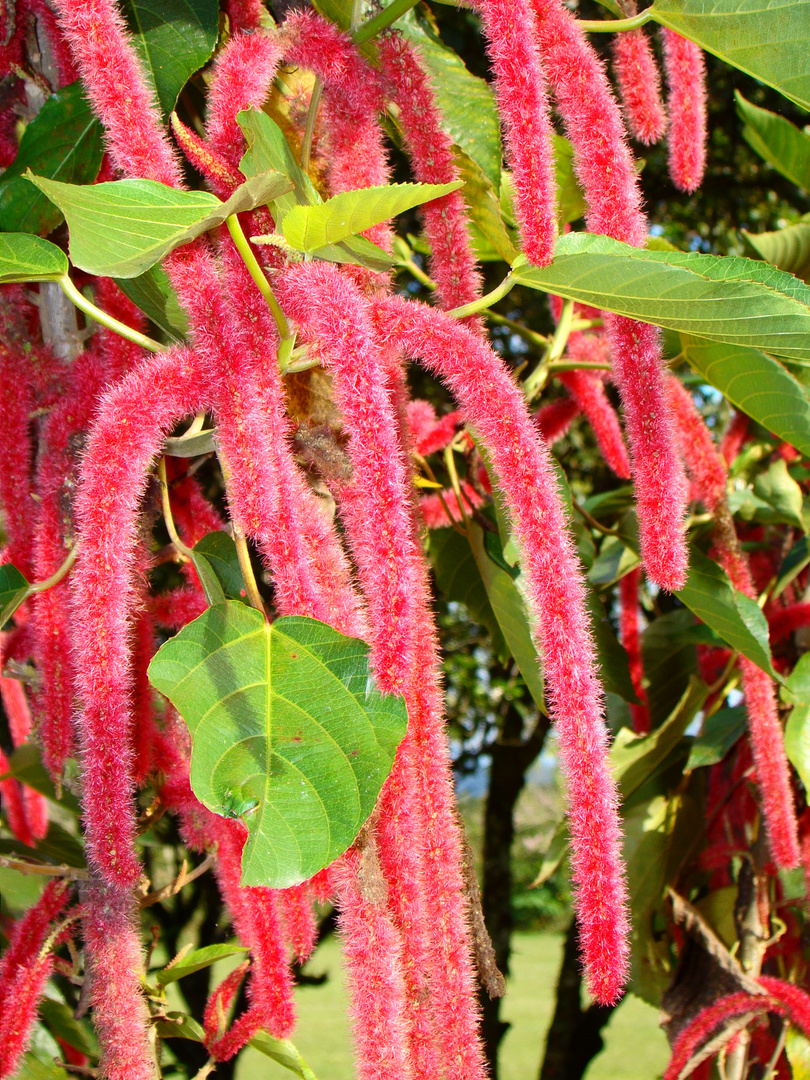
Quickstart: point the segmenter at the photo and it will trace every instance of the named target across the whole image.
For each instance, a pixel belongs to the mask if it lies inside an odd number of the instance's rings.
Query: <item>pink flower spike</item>
[[[544,440],[548,445],[552,445],[564,436],[573,421],[581,410],[580,402],[573,396],[565,395],[541,406],[534,415],[533,419]]]
[[[260,108],[269,94],[281,59],[281,48],[276,36],[266,33],[240,33],[234,35],[218,56],[208,97],[207,133],[211,149],[236,169],[245,149],[244,136],[235,119],[238,113],[251,107]]]
[[[743,411],[735,411],[721,441],[720,448],[720,453],[727,465],[731,465],[741,450],[748,436],[750,419]]]
[[[666,380],[666,393],[672,414],[678,442],[697,495],[709,511],[713,511],[726,497],[728,471],[725,463],[715,447],[710,433],[689,392],[677,377],[669,376]]]
[[[738,661],[745,700],[751,745],[771,854],[779,869],[791,869],[800,863],[800,853],[795,805],[789,766],[784,747],[784,739],[774,684],[769,675],[742,655]],[[753,599],[757,598],[747,558],[737,545],[733,549],[724,541],[718,544],[717,554],[734,587]]]
[[[451,412],[438,419],[433,406],[428,402],[418,398],[407,403],[407,420],[410,439],[415,451],[425,457],[446,447],[455,435],[460,421],[459,413]]]
[[[670,175],[677,189],[690,194],[700,186],[705,171],[706,159],[707,125],[705,60],[699,46],[666,28],[662,28],[664,67],[668,90],[668,109],[670,120],[668,140]]]
[[[35,847],[35,842],[27,816],[23,788],[22,784],[15,777],[8,777],[0,781],[0,799],[7,821],[8,827],[14,838],[30,847]],[[0,775],[10,772],[10,763],[4,753],[0,749]]]
[[[507,151],[511,166],[516,198],[515,210],[523,249],[530,262],[543,267],[552,260],[556,229],[556,184],[545,74],[540,62],[535,31],[527,0],[482,0],[479,6],[488,54],[493,66],[495,92],[506,135]]]
[[[633,688],[642,705],[630,705],[634,731],[640,734],[646,734],[650,729],[650,718],[646,692],[643,686],[643,667],[639,623],[639,588],[641,577],[641,569],[637,567],[619,580],[620,628],[620,640],[628,655],[629,669]]]
[[[588,420],[606,462],[616,475],[623,479],[630,479],[630,461],[617,416],[606,394],[604,384],[598,376],[586,371],[560,372],[559,379],[569,390]]]
[[[90,1000],[101,1052],[100,1066],[104,1077],[110,1080],[155,1080],[157,1072],[150,1014],[143,993],[144,974],[138,923],[138,907],[130,890],[102,884],[95,879],[82,889],[83,931]]]
[[[474,334],[443,313],[418,303],[387,296],[371,302],[379,339],[417,359],[445,380],[459,403],[466,421],[475,427],[490,454],[508,506],[527,579],[531,613],[544,658],[550,708],[559,733],[562,765],[569,786],[572,870],[584,958],[590,990],[599,1002],[614,1002],[620,997],[626,976],[628,958],[626,890],[621,864],[617,793],[606,762],[607,734],[601,716],[601,693],[593,663],[594,650],[584,603],[584,589],[547,450],[538,438],[521,393],[494,352]]]
[[[759,996],[741,991],[722,997],[700,1011],[680,1033],[673,1046],[672,1056],[665,1072],[663,1080],[678,1080],[684,1068],[702,1044],[706,1042],[722,1022],[734,1017],[743,1016],[750,1013],[752,1017],[760,1013],[771,1011],[785,1012],[785,1008],[775,1007],[772,998],[765,994]]]
[[[810,995],[800,987],[775,977],[761,975],[758,980],[776,1002],[785,1009],[792,1023],[810,1037]]]
[[[378,49],[382,72],[399,109],[399,121],[403,128],[406,145],[418,182],[439,184],[457,181],[458,173],[453,156],[451,139],[444,130],[434,93],[413,46],[403,36],[388,34],[381,39]],[[431,250],[429,264],[443,308],[451,308],[473,302],[481,293],[481,277],[477,269],[468,231],[468,214],[461,191],[456,191],[423,206],[421,212]]]
[[[794,604],[778,610],[768,616],[769,636],[771,643],[773,644],[787,637],[799,628],[810,625],[810,603],[803,602]]]
[[[0,428],[3,432],[4,456],[3,468],[0,472],[0,506],[6,543],[4,562],[11,562],[30,580],[32,576],[33,524],[35,516],[32,487],[33,460],[30,433],[31,415],[35,407],[33,391],[27,372],[28,362],[22,353],[0,346]]]
[[[267,9],[262,0],[228,0],[227,8],[231,34],[241,31],[254,31],[263,29],[267,19]]]
[[[612,42],[614,68],[624,115],[629,130],[633,138],[646,145],[657,143],[666,129],[667,118],[661,98],[661,81],[649,38],[641,27],[632,31],[614,34]]]
[[[189,162],[209,183],[214,192],[225,199],[245,179],[233,163],[213,149],[201,138],[181,121],[176,112],[172,112],[170,119],[170,123],[175,139]]]
[[[605,321],[613,355],[616,378],[622,393],[627,431],[629,436],[634,484],[636,493],[642,558],[648,578],[671,593],[680,589],[686,581],[688,557],[684,534],[684,522],[688,491],[686,480],[675,446],[661,366],[660,335],[656,327],[606,313]]]
[[[73,613],[72,640],[77,672],[77,689],[82,708],[78,721],[82,752],[85,823],[89,861],[107,881],[126,887],[135,883],[141,870],[133,851],[135,821],[131,775],[132,747],[130,617],[134,599],[133,581],[139,503],[146,486],[148,469],[171,425],[201,408],[199,367],[189,350],[177,348],[147,360],[116,385],[102,400],[86,445],[75,506],[76,521],[82,547],[72,575]]]
[[[117,169],[128,176],[141,176],[172,186],[182,186],[182,174],[173,150],[162,129],[162,122],[151,90],[147,84],[121,15],[113,0],[53,0],[60,26],[70,46],[89,99],[105,129],[109,152]]]

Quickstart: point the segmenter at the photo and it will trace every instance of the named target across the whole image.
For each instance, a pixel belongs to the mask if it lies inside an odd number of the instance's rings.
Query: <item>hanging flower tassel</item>
[[[676,188],[690,194],[700,186],[705,171],[707,134],[706,79],[705,61],[700,46],[666,28],[662,28],[664,67],[668,90],[668,108],[670,123],[668,139],[670,175]]]
[[[661,79],[649,39],[642,28],[615,34],[612,41],[613,64],[624,116],[632,137],[647,146],[658,142],[666,130],[667,117],[661,97]]]

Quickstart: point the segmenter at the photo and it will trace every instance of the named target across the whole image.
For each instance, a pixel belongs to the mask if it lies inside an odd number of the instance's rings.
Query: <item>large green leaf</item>
[[[806,109],[810,109],[810,0],[655,0],[654,16],[657,21],[691,40],[728,63],[776,89]]]
[[[773,677],[777,678],[771,659],[767,622],[756,602],[735,589],[720,566],[694,547],[690,553],[689,575],[685,587],[676,593],[679,600],[712,629],[733,649],[741,653]]]
[[[602,602],[595,590],[589,589],[586,595],[586,601],[592,620],[591,626],[597,650],[601,681],[605,692],[616,694],[628,702],[637,704],[639,700],[634,691],[630,674],[628,654],[615,635]]]
[[[61,222],[62,214],[41,192],[36,191],[22,176],[29,167],[43,176],[72,183],[82,183],[94,180],[100,167],[103,154],[102,130],[84,95],[81,82],[77,81],[53,94],[26,128],[15,159],[0,178],[0,230],[14,232],[49,233]]]
[[[735,91],[738,114],[744,123],[743,134],[753,149],[779,172],[801,188],[810,191],[810,137],[784,117],[748,102],[739,92]]]
[[[76,1020],[72,1010],[63,1002],[44,996],[39,1006],[39,1016],[51,1033],[88,1056],[98,1057],[98,1043],[92,1028],[87,1020]]]
[[[187,332],[187,317],[172,286],[164,269],[159,266],[153,266],[138,277],[117,279],[116,283],[121,290],[153,323],[166,333],[169,338],[182,341]]]
[[[429,556],[439,589],[447,600],[464,604],[473,620],[481,624],[491,633],[493,652],[502,657],[509,656],[498,621],[493,611],[468,539],[453,528],[449,527],[429,531]]]
[[[787,678],[780,694],[781,699],[785,702],[793,705],[785,729],[785,750],[787,755],[800,777],[806,789],[810,792],[810,653],[805,653],[800,658],[795,668]]]
[[[217,42],[219,30],[219,0],[121,0],[121,7],[132,33],[132,39],[147,74],[154,86],[161,109],[167,116],[174,108],[178,97],[189,78],[205,64],[212,55]]]
[[[471,74],[459,56],[442,42],[434,28],[412,11],[397,22],[397,28],[416,48],[429,77],[443,121],[443,125],[452,139],[479,167],[495,191],[500,191],[501,148],[500,123],[492,91],[486,81]]]
[[[320,205],[296,206],[285,215],[281,224],[281,230],[286,240],[295,250],[308,253],[339,243],[420,204],[436,199],[462,186],[459,181],[449,184],[434,185],[426,184],[397,184],[340,192]]]
[[[676,609],[652,621],[642,634],[642,655],[648,704],[653,728],[664,722],[670,714],[673,701],[678,701],[686,691],[691,677],[697,673],[696,644],[705,642],[708,631],[696,621],[689,609]]]
[[[267,1033],[262,1031],[251,1039],[249,1045],[267,1056],[298,1076],[302,1080],[317,1080],[316,1074],[307,1064],[293,1043],[287,1039],[279,1039]]]
[[[192,560],[209,604],[221,603],[226,600],[243,600],[246,596],[246,589],[238,558],[236,546],[232,537],[223,531],[216,531],[205,535],[194,546]]]
[[[46,240],[27,233],[9,233],[0,235],[0,284],[46,280],[56,280],[68,272],[69,266],[67,257],[60,249]]]
[[[208,191],[181,191],[151,180],[131,179],[86,186],[67,185],[29,174],[30,179],[64,212],[70,232],[70,257],[74,264],[92,274],[124,278],[137,277],[175,248],[222,224],[229,215],[246,211],[271,201],[291,187],[288,180],[275,172],[248,178],[224,204]]]
[[[246,953],[248,949],[240,945],[223,943],[205,946],[187,953],[177,962],[158,971],[156,975],[156,981],[159,986],[164,987],[189,975],[209,967],[223,959]]]
[[[686,768],[690,770],[715,764],[721,761],[744,733],[747,726],[747,714],[744,706],[736,706],[718,711],[710,716],[704,721],[700,734],[695,739],[690,750]]]
[[[29,583],[22,573],[12,564],[5,564],[0,566],[0,629],[6,624],[28,595]]]
[[[473,522],[468,522],[467,528],[470,547],[485,587],[489,601],[508,648],[514,658],[535,703],[542,712],[546,712],[543,678],[539,657],[533,641],[526,607],[518,585],[511,575],[494,562],[487,552],[483,530]]]
[[[270,171],[275,171],[286,177],[292,183],[292,190],[276,199],[275,205],[281,215],[285,214],[296,205],[315,205],[323,201],[308,176],[301,168],[279,126],[264,112],[250,108],[237,114],[237,121],[244,133],[247,149],[240,162],[240,169],[245,177],[249,177]]]
[[[685,336],[682,339],[684,357],[693,369],[750,417],[810,457],[810,410],[807,396],[798,381],[780,364],[759,350],[738,346],[709,342]]]
[[[479,165],[459,147],[454,147],[455,163],[464,186],[464,197],[473,223],[480,231],[486,241],[502,260],[511,264],[517,254],[517,250],[502,218],[499,199],[495,189]]]
[[[803,493],[798,483],[789,475],[785,461],[779,458],[764,472],[757,475],[754,480],[753,489],[755,495],[773,507],[782,521],[792,524],[803,530],[804,524],[802,513],[803,507]]]
[[[301,617],[282,618],[269,626],[259,612],[234,601],[213,606],[160,648],[149,667],[150,682],[173,702],[191,731],[193,746],[190,779],[196,796],[213,811],[225,816],[242,817],[249,831],[242,862],[242,884],[284,888],[311,877],[349,847],[372,810],[407,725],[406,709],[400,697],[380,695],[370,675],[366,643],[344,637],[323,623]]]
[[[554,262],[543,268],[530,266],[522,254],[513,265],[516,282],[660,326],[709,339],[756,347],[796,360],[810,360],[810,288],[792,276],[760,262],[739,257],[722,257],[689,252],[638,249],[603,236],[572,232],[556,241]]]
[[[742,235],[746,243],[756,255],[780,269],[792,274],[810,284],[810,221],[803,221],[776,231],[754,234],[743,231]]]

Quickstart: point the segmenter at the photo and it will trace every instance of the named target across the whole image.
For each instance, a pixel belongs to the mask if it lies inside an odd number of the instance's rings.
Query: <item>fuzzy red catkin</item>
[[[552,445],[564,436],[574,419],[579,415],[581,408],[579,401],[574,396],[566,395],[541,406],[533,416],[534,422],[547,445]]]
[[[619,112],[602,65],[571,13],[557,0],[532,0],[542,60],[568,136],[574,147],[574,167],[588,202],[587,224],[590,231],[604,234],[636,246],[644,246],[648,227],[641,209],[640,191]],[[615,375],[624,408],[638,508],[642,555],[648,577],[669,591],[677,591],[685,581],[688,557],[683,534],[688,488],[675,445],[663,384],[664,371],[660,335],[655,327],[608,313],[604,322],[613,358]]]
[[[646,145],[657,143],[666,129],[667,117],[661,97],[661,80],[650,42],[642,27],[632,31],[614,34],[611,46],[615,73],[623,112],[629,131],[634,138]]]
[[[630,461],[617,416],[606,394],[604,384],[599,377],[586,371],[560,372],[559,379],[569,390],[588,420],[600,449],[608,465],[619,478],[630,479]]]
[[[406,408],[409,437],[414,450],[425,457],[445,448],[453,438],[457,430],[460,420],[458,412],[452,412],[437,418],[434,408],[429,402],[419,399],[408,401]]]
[[[769,995],[756,996],[743,990],[720,998],[700,1011],[680,1033],[673,1046],[673,1052],[662,1080],[678,1080],[683,1069],[702,1044],[706,1042],[720,1024],[733,1017],[745,1015],[751,1013],[752,1017],[762,1012],[773,1011],[785,1013],[784,1007],[777,1006]]]
[[[440,184],[456,181],[459,175],[453,156],[451,139],[444,130],[435,95],[414,48],[405,38],[394,33],[383,37],[378,46],[378,54],[384,78],[399,108],[399,119],[417,180],[423,183]],[[424,205],[421,212],[430,249],[429,265],[442,306],[447,309],[473,302],[481,293],[482,278],[477,269],[468,231],[468,213],[461,190]]]
[[[389,395],[383,356],[375,340],[365,300],[346,277],[325,264],[308,264],[290,269],[279,284],[279,299],[300,325],[304,338],[315,342],[332,375],[335,398],[350,436],[347,449],[355,471],[351,483],[339,492],[340,507],[368,605],[374,673],[383,691],[404,693],[409,717],[409,733],[399,752],[394,774],[380,805],[380,859],[392,889],[390,901],[401,925],[414,1074],[427,1079],[433,1052],[425,1006],[430,1007],[447,1078],[481,1077],[483,1068],[461,874],[461,850],[442,726],[442,702],[424,562],[411,523],[411,491],[398,433],[398,419]]]
[[[745,699],[751,745],[771,854],[779,869],[791,869],[800,863],[800,854],[794,798],[774,684],[769,675],[747,658],[739,656],[742,688]],[[719,560],[735,588],[755,601],[756,593],[746,556],[739,548],[732,549],[724,542],[717,545]]]
[[[790,635],[798,628],[810,625],[810,603],[801,602],[787,606],[768,615],[769,636],[772,645]]]
[[[750,421],[748,416],[743,411],[735,411],[721,441],[720,448],[720,453],[727,465],[731,465],[734,460],[740,452],[747,438]]]
[[[24,689],[19,680],[0,676],[0,695],[14,746],[19,746],[26,742],[31,734],[32,724],[31,713]],[[21,784],[23,807],[31,838],[34,842],[41,839],[46,835],[48,827],[48,816],[47,801],[42,794],[25,784]],[[0,636],[0,669],[3,662],[7,633]]]
[[[86,970],[89,981],[89,998],[101,1052],[100,1067],[105,1080],[154,1080],[157,1074],[151,1017],[143,993],[144,974],[138,920],[138,907],[131,890],[99,882],[96,878],[81,889]]]
[[[686,193],[693,193],[702,183],[706,162],[707,122],[706,79],[705,62],[702,51],[698,45],[666,28],[661,28],[663,48],[664,67],[668,91],[667,103],[670,122],[668,141],[670,175],[676,187]]]
[[[560,737],[561,763],[569,785],[572,867],[583,952],[590,990],[600,1002],[614,1002],[620,995],[626,977],[628,957],[626,891],[621,864],[617,793],[606,762],[607,734],[601,716],[601,692],[593,664],[594,649],[584,603],[584,590],[547,452],[537,437],[520,392],[493,351],[453,319],[427,306],[391,297],[375,300],[372,307],[379,338],[425,364],[448,383],[468,422],[476,427],[489,451],[510,510],[543,654],[550,704]]]
[[[29,362],[23,353],[0,346],[0,429],[4,434],[4,454],[3,467],[0,471],[0,502],[6,544],[4,561],[12,563],[30,580],[33,573],[32,565],[34,506],[32,494],[33,455],[30,433],[31,415],[35,407],[33,389],[28,373]]]
[[[143,176],[173,186],[182,186],[182,171],[168,140],[161,132],[162,121],[152,91],[147,84],[132,47],[121,15],[113,0],[53,0],[60,26],[68,42],[80,72],[88,98],[104,127],[109,152],[117,169],[127,176]]]
[[[481,0],[478,4],[489,57],[493,66],[495,92],[506,135],[507,153],[511,165],[515,191],[515,211],[523,250],[530,262],[541,266],[551,262],[556,231],[556,186],[551,126],[546,90],[546,78],[540,63],[534,26],[527,0]]]
[[[75,505],[77,528],[82,547],[72,575],[73,613],[72,640],[77,672],[77,689],[82,708],[79,720],[83,773],[85,822],[89,862],[109,883],[131,887],[141,871],[133,850],[135,822],[131,773],[132,762],[131,667],[129,640],[134,590],[132,585],[139,504],[146,486],[148,469],[172,424],[204,407],[199,386],[199,365],[187,349],[177,348],[143,363],[107,393],[100,403],[97,419],[88,438]]]
[[[715,447],[708,428],[699,412],[691,395],[676,376],[669,376],[666,380],[667,399],[672,412],[677,439],[697,496],[709,511],[713,511],[726,497],[728,474],[725,463]]]
[[[23,789],[23,785],[15,777],[9,777],[0,781],[0,798],[9,828],[14,838],[30,847],[35,847],[35,842],[27,816]],[[0,775],[10,772],[10,763],[4,753],[0,749]]]
[[[39,899],[14,926],[9,936],[8,946],[0,961],[0,1080],[12,1075],[27,1044],[31,1029],[36,1019],[36,1012],[52,963],[51,956],[39,957],[52,923],[62,911],[69,896],[68,884],[63,880],[53,880],[48,883]]]

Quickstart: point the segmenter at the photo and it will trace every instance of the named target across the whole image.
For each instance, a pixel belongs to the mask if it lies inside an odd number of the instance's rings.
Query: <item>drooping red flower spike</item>
[[[494,87],[506,136],[507,155],[511,165],[515,191],[515,211],[523,250],[530,262],[542,266],[551,261],[556,231],[556,194],[551,122],[546,94],[546,77],[539,58],[533,21],[527,0],[481,0],[478,5],[488,54],[493,65]]]
[[[564,436],[573,421],[581,411],[580,403],[575,396],[565,395],[543,405],[538,409],[533,418],[538,429],[544,440],[548,445],[552,445]]]
[[[614,34],[612,42],[613,65],[625,120],[632,137],[646,145],[654,144],[662,137],[667,126],[667,117],[661,97],[661,79],[649,39],[642,28],[627,32]]]
[[[208,182],[212,190],[222,198],[226,198],[244,179],[237,167],[182,122],[175,112],[171,114],[170,121],[172,131],[177,142],[189,162]]]
[[[623,479],[630,479],[630,461],[617,416],[606,394],[604,384],[598,376],[587,371],[576,371],[560,372],[559,379],[569,390],[588,420],[606,462],[616,475]]]
[[[104,127],[110,155],[117,169],[127,176],[144,176],[172,186],[182,186],[182,172],[167,138],[162,134],[160,117],[152,92],[147,85],[129,40],[122,16],[113,0],[53,0],[60,26],[69,44],[89,98]]]
[[[768,616],[769,637],[772,644],[782,640],[790,635],[798,628],[810,625],[810,603],[800,602],[777,610]]]
[[[89,1002],[93,1009],[94,1023],[101,1052],[100,1067],[103,1075],[111,1080],[154,1080],[158,1070],[149,1011],[143,992],[144,973],[138,922],[138,909],[131,890],[93,880],[81,889],[83,934],[85,949],[86,977],[89,981]]]
[[[53,965],[53,958],[49,950],[42,954],[51,925],[63,909],[70,895],[67,883],[59,879],[48,883],[39,899],[14,926],[10,934],[8,947],[0,960],[0,1080],[5,1080],[17,1070],[20,1058],[28,1044],[37,1015],[37,1010]]]
[[[782,869],[794,868],[801,861],[794,798],[774,683],[769,675],[747,658],[740,655],[739,665],[748,721],[751,745],[771,854],[777,866]],[[735,588],[755,600],[756,592],[747,560],[737,541],[720,533],[717,538],[717,556]]]
[[[567,133],[575,149],[574,167],[588,203],[587,228],[640,247],[646,240],[647,224],[641,209],[641,195],[617,104],[611,92],[603,66],[572,15],[558,0],[532,0],[542,61]],[[688,560],[684,536],[687,484],[676,449],[664,389],[660,334],[655,327],[613,315],[604,316],[630,444],[633,479],[636,491],[642,555],[648,577],[670,592],[684,585]]]
[[[0,675],[0,697],[14,746],[17,747],[28,741],[32,730],[32,719],[30,709],[24,688],[20,681]],[[48,827],[48,811],[46,799],[42,794],[25,784],[20,784],[24,815],[27,826],[28,839],[18,836],[24,842],[33,846],[46,835]],[[0,634],[0,671],[5,660],[5,645],[8,639],[8,634]],[[17,780],[3,781],[3,791],[11,791],[10,785],[17,784]]]
[[[388,34],[379,42],[378,55],[387,88],[396,102],[408,152],[418,181],[433,184],[449,183],[458,179],[458,171],[454,161],[451,141],[444,129],[434,93],[414,47],[398,34]],[[468,231],[468,215],[461,191],[455,191],[425,205],[421,210],[426,236],[431,249],[429,264],[432,277],[436,281],[437,293],[443,307],[451,308],[473,302],[481,293],[481,276],[477,270]]]
[[[776,1005],[773,999],[765,992],[761,997],[743,990],[722,997],[700,1011],[697,1015],[680,1033],[673,1047],[673,1052],[662,1080],[679,1080],[684,1069],[694,1055],[722,1023],[735,1017],[750,1015],[752,1019],[765,1012],[772,1011],[786,1013],[784,1007]]]
[[[12,563],[30,580],[33,574],[32,554],[34,541],[33,524],[35,520],[32,483],[33,465],[30,435],[31,416],[34,409],[34,393],[28,373],[30,363],[21,352],[0,345],[0,428],[4,433],[4,463],[0,475],[0,504],[2,508],[5,539],[4,561]]]
[[[712,440],[711,435],[689,392],[677,377],[669,376],[666,381],[667,398],[671,408],[677,437],[696,495],[711,512],[726,498],[728,471],[726,465]]]
[[[734,460],[740,452],[748,436],[750,421],[748,416],[743,411],[735,411],[720,443],[720,453],[727,465],[731,465]]]
[[[424,305],[391,297],[373,301],[372,308],[379,338],[425,364],[447,382],[466,419],[479,433],[489,452],[508,506],[528,587],[532,617],[543,654],[548,696],[560,739],[562,766],[568,782],[572,844],[572,872],[585,966],[591,992],[599,1001],[612,1002],[620,996],[626,975],[628,957],[626,895],[621,862],[616,788],[606,764],[607,735],[601,716],[601,692],[593,665],[593,650],[584,603],[583,587],[546,449],[536,435],[522,396],[493,350],[450,317]]]
[[[78,723],[82,753],[85,823],[89,861],[105,880],[121,887],[132,886],[141,871],[132,849],[135,827],[132,783],[130,617],[134,596],[132,579],[139,504],[146,486],[147,472],[168,431],[180,419],[202,408],[198,363],[187,349],[179,348],[149,359],[123,379],[102,399],[96,422],[88,438],[75,505],[75,516],[82,547],[72,575],[73,607],[72,641],[77,664],[77,689],[82,708]]]
[[[693,193],[702,183],[706,162],[707,122],[705,62],[702,51],[698,45],[666,28],[661,28],[664,66],[668,92],[667,106],[670,119],[668,142],[670,175],[676,187],[686,193]]]
[[[14,777],[10,776],[0,781],[0,799],[8,823],[8,827],[15,839],[30,847],[35,847],[35,840],[27,817],[23,785]],[[5,754],[0,749],[0,776],[10,772],[10,763]]]

